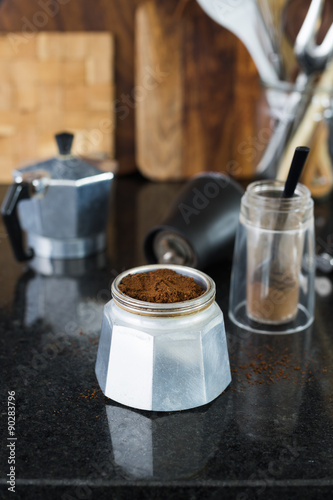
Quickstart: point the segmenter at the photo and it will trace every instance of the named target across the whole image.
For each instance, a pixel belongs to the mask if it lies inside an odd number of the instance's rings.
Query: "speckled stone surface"
[[[0,498],[39,499],[180,499],[323,499],[330,498],[333,490],[333,310],[332,277],[318,276],[316,284],[317,297],[315,325],[310,330],[294,335],[275,336],[251,334],[233,327],[227,319],[230,262],[221,263],[205,270],[217,284],[217,301],[224,312],[233,380],[227,390],[209,405],[192,410],[167,414],[133,410],[105,398],[98,387],[94,371],[103,306],[110,298],[110,285],[114,277],[125,269],[146,263],[142,250],[143,238],[147,231],[161,220],[169,204],[178,193],[181,184],[171,183],[154,184],[134,176],[116,180],[115,198],[110,207],[109,245],[106,255],[68,266],[65,272],[59,268],[56,275],[45,276],[25,265],[14,261],[2,222],[0,228],[0,347],[1,393]],[[16,391],[16,493],[11,497],[6,485],[8,466],[7,391]],[[317,207],[317,246],[332,245],[332,200]],[[2,186],[0,193],[1,200],[7,188]]]

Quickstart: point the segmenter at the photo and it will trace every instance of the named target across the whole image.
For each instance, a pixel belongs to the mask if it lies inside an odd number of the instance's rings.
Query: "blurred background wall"
[[[60,80],[67,79],[68,85],[75,85],[71,99],[70,89],[66,90],[70,108],[74,106],[73,99],[79,102],[79,92],[91,103],[82,88],[100,77],[109,87],[104,87],[104,96],[95,95],[97,110],[110,112],[110,121],[102,117],[92,125],[82,124],[102,130],[102,134],[110,134],[110,139],[97,143],[95,150],[85,152],[117,158],[119,174],[127,174],[139,169],[146,177],[157,180],[186,178],[202,170],[227,171],[236,177],[250,177],[260,154],[263,138],[257,135],[266,123],[258,124],[256,111],[261,95],[256,68],[243,44],[232,34],[218,25],[205,14],[194,0],[60,0],[2,0],[0,7],[0,155],[3,159],[0,171],[0,182],[9,181],[12,165],[6,164],[6,158],[18,148],[16,124],[11,123],[19,101],[13,89],[13,64],[16,63],[16,85],[23,87],[22,93],[25,106],[20,111],[20,118],[26,130],[33,130],[36,125],[29,115],[29,95],[25,92],[30,80],[37,79],[41,89],[44,83],[33,72],[32,51],[39,34],[53,34],[106,32],[110,34],[110,46],[108,50],[97,42],[94,46],[95,67],[91,62],[91,53],[72,41],[62,46],[63,60],[70,60],[69,53],[73,52],[73,58],[85,58],[85,71],[92,70],[84,82],[78,65],[67,63],[66,70],[61,69]],[[74,121],[57,122],[54,109],[58,106],[50,96],[43,100],[39,95],[37,107],[40,122],[54,123],[52,134],[58,132],[58,125]],[[61,44],[44,36],[38,50],[42,59],[49,49],[53,55]],[[52,84],[52,68],[43,72],[48,84]],[[45,146],[35,157],[50,156],[51,151]],[[17,64],[18,56],[26,62]],[[106,58],[112,63],[107,67]],[[108,79],[105,71],[111,72]]]

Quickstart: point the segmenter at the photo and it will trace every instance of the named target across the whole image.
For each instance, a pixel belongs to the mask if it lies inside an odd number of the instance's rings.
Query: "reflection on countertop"
[[[230,391],[220,397],[197,412],[187,411],[169,413],[153,413],[135,410],[115,404],[110,401],[106,406],[106,410],[112,445],[114,460],[130,477],[141,478],[167,479],[171,477],[175,479],[195,477],[206,465],[209,460],[217,452],[220,439],[227,426],[228,421],[231,417],[231,404]]]
[[[105,398],[99,388],[94,372],[103,306],[110,298],[110,284],[118,273],[130,267],[145,264],[142,246],[146,232],[162,219],[164,210],[179,191],[180,183],[153,184],[136,175],[115,180],[115,200],[110,217],[108,252],[88,262],[78,262],[64,267],[54,263],[52,267],[21,264],[14,261],[4,229],[0,222],[0,360],[4,393],[15,390],[17,401],[17,489],[23,499],[115,498],[122,500],[131,498],[168,499],[174,498],[213,499],[291,498],[319,500],[330,497],[333,484],[333,399],[332,274],[317,277],[316,311],[313,328],[300,334],[278,336],[250,334],[231,325],[227,316],[231,262],[224,262],[204,270],[216,281],[217,301],[224,313],[233,380],[227,390],[209,405],[184,412],[158,413],[133,410]],[[317,230],[317,244],[330,243],[332,202],[328,200],[319,212],[325,220]],[[0,460],[4,465],[0,488],[6,488],[7,450],[3,445],[0,450]],[[3,436],[7,435],[6,422],[2,418]],[[1,187],[0,196],[4,195],[6,187]],[[160,204],[155,211],[156,198]]]

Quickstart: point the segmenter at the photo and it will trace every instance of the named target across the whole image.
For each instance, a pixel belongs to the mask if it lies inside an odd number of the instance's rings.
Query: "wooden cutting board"
[[[21,33],[12,33],[0,36],[0,182],[12,182],[11,171],[21,165],[54,156],[57,152],[54,136],[57,132],[65,130],[75,133],[73,153],[96,158],[114,158],[114,89],[113,66],[114,47],[112,34],[108,32],[39,32],[24,40]]]
[[[260,93],[257,71],[245,47],[233,36],[209,18],[194,0],[149,0],[138,7],[136,14],[136,155],[138,167],[144,176],[154,180],[172,180],[183,179],[203,171],[223,171],[241,179],[251,176],[265,144],[258,133],[266,126],[268,117],[262,114],[262,123],[256,122]]]

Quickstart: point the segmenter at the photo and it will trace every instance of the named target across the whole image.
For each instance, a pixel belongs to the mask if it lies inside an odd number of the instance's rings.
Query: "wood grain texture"
[[[29,37],[29,43],[22,43],[18,45],[20,51],[29,51],[34,42],[34,34],[40,31],[111,31],[115,36],[115,70],[116,92],[114,103],[116,116],[116,135],[115,142],[116,156],[119,163],[119,173],[132,173],[135,169],[134,149],[134,112],[135,104],[132,96],[134,84],[134,15],[136,6],[140,3],[140,0],[50,0],[3,0],[0,9],[0,31],[4,34],[15,32],[21,33],[23,37]],[[125,96],[129,96],[127,103]],[[46,73],[43,78],[48,78]]]
[[[161,17],[163,10],[156,16],[160,21],[153,34],[147,31],[149,54],[153,53],[156,33],[159,29],[158,39],[170,40],[170,51],[165,43],[161,46],[169,61],[173,62],[170,72],[180,64],[181,68],[177,77],[181,79],[181,86],[176,89],[183,98],[180,104],[168,92],[167,85],[149,93],[149,99],[135,103],[134,60],[134,26],[135,10],[144,0],[49,0],[55,12],[44,16],[46,0],[3,0],[0,9],[0,30],[4,33],[19,32],[28,36],[40,31],[91,31],[110,30],[115,36],[115,77],[116,93],[114,102],[116,118],[115,154],[119,164],[119,173],[129,173],[135,171],[135,115],[137,110],[139,123],[151,120],[152,129],[156,135],[156,127],[163,127],[158,140],[165,135],[165,141],[169,141],[169,130],[172,135],[165,153],[160,151],[156,161],[156,140],[137,143],[138,158],[144,154],[150,159],[139,166],[150,177],[153,170],[158,169],[159,174],[155,178],[161,178],[164,167],[159,166],[161,157],[171,158],[172,162],[161,162],[178,170],[177,176],[200,170],[223,170],[227,168],[238,171],[238,175],[246,175],[253,167],[253,156],[259,151],[249,144],[255,128],[253,112],[259,90],[257,74],[251,59],[246,50],[236,37],[216,24],[204,14],[194,0],[159,0],[158,7],[165,9],[165,18]],[[162,121],[159,104],[161,100],[169,105]],[[32,35],[29,44],[21,44],[20,50],[28,53],[34,42]],[[60,76],[55,66],[53,76],[46,71],[42,76],[45,80]],[[201,145],[194,144],[203,129],[206,131]],[[139,64],[151,64],[150,59],[143,54]],[[173,50],[177,36],[180,40],[178,54]],[[192,58],[199,55],[201,67],[197,68]],[[142,152],[141,146],[147,144],[148,149],[152,142],[154,149]],[[183,132],[182,122],[189,124],[190,130]],[[179,140],[184,144],[181,148],[185,156],[179,156]],[[201,87],[205,95],[202,105],[199,92]],[[193,143],[193,148],[185,149],[189,141]],[[205,35],[196,33],[198,29],[204,30]],[[197,102],[197,113],[191,107]],[[196,28],[191,27],[191,18],[196,24]],[[176,118],[181,110],[181,119]],[[12,119],[9,115],[8,128]],[[208,34],[207,42],[202,40]],[[28,103],[28,97],[21,96]],[[155,104],[148,108],[148,102]],[[160,67],[164,61],[159,60]],[[190,129],[194,129],[195,137]]]
[[[256,160],[250,140],[257,133],[256,108],[260,94],[257,71],[245,48],[236,38],[209,18],[194,0],[188,0],[179,16],[178,1],[149,0],[138,8],[136,19],[136,68],[137,85],[141,82],[147,67],[154,68],[159,67],[166,74],[156,86],[150,89],[147,98],[137,102],[137,161],[139,169],[146,177],[157,180],[186,178],[201,171],[226,171],[237,177],[249,177],[253,172]],[[247,149],[245,141],[250,141]]]
[[[168,10],[168,5],[157,11],[155,4],[151,2],[139,7],[137,11],[136,22],[136,88],[140,89],[142,96],[137,98],[136,132],[137,150],[137,164],[142,167],[142,172],[147,173],[145,166],[149,165],[153,171],[147,176],[164,180],[170,178],[178,178],[182,168],[182,134],[183,130],[182,115],[183,96],[182,79],[182,62],[180,49],[181,41],[181,31],[178,23],[164,23],[163,19]]]
[[[12,45],[20,34],[14,32],[7,36],[0,35],[0,62],[2,69],[0,76],[0,182],[11,182],[12,178],[11,172],[15,168],[57,155],[57,146],[54,137],[56,133],[65,130],[74,134],[73,154],[86,155],[96,158],[114,158],[114,128],[113,101],[114,97],[113,70],[113,38],[110,32],[78,32],[56,33],[40,32],[35,34],[33,40],[29,40],[29,57],[26,44],[24,55]]]
[[[312,135],[311,146],[310,152],[306,167],[301,178],[301,182],[308,187],[314,200],[327,197],[331,192],[333,188],[333,176],[332,163],[328,147],[329,141],[329,130],[327,125],[323,120],[317,123]]]

